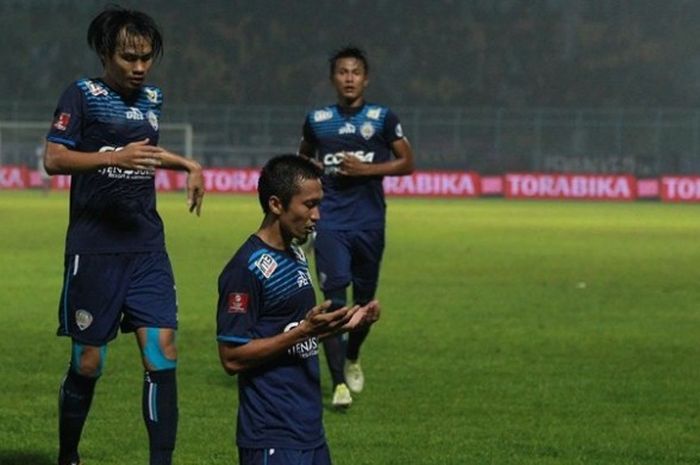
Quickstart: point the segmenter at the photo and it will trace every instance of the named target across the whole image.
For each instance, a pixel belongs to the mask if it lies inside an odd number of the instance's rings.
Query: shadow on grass
[[[41,453],[36,453],[21,451],[4,450],[0,449],[0,464],[5,465],[55,465],[55,458],[40,454]]]

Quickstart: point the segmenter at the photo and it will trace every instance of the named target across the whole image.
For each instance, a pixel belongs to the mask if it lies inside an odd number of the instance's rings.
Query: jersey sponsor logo
[[[134,107],[130,107],[130,108],[126,113],[126,118],[129,120],[137,120],[141,121],[145,119],[144,115],[143,114],[138,108]]]
[[[374,152],[354,151],[339,152],[326,154],[323,158],[324,172],[326,174],[333,175],[337,174],[340,169],[340,166],[345,156],[353,156],[365,163],[372,163],[375,155]]]
[[[318,110],[313,113],[313,121],[315,122],[319,122],[326,121],[332,118],[334,116],[333,115],[332,111],[328,110]]]
[[[108,92],[104,87],[99,84],[92,81],[87,81],[88,92],[89,91],[91,95],[96,96],[107,96]]]
[[[375,120],[379,119],[381,115],[381,108],[372,108],[367,111],[367,118]]]
[[[249,299],[249,295],[246,293],[234,292],[228,294],[228,313],[247,313],[248,309]]]
[[[159,125],[158,118],[156,114],[152,111],[148,111],[146,115],[148,121],[152,128],[156,131],[158,131]]]
[[[261,272],[265,278],[269,278],[273,274],[276,269],[278,265],[274,258],[268,254],[263,254],[255,263],[256,266]]]
[[[158,101],[158,92],[156,89],[146,88],[145,87],[145,91],[147,99],[152,103],[157,103]]]
[[[401,124],[399,123],[398,123],[395,128],[395,133],[398,138],[403,138],[404,136],[404,135]]]
[[[99,169],[97,172],[104,176],[106,176],[111,179],[119,179],[142,180],[154,177],[153,171],[145,170],[138,170],[124,169],[114,166],[111,166]],[[122,150],[124,147],[104,146],[99,149],[99,152],[118,151]]]
[[[91,313],[84,309],[80,309],[75,312],[75,320],[76,324],[81,331],[83,331],[91,325],[93,321],[93,317]]]
[[[365,122],[361,127],[360,132],[364,139],[368,140],[375,134],[375,130],[373,125],[369,122]]]
[[[311,337],[311,338],[296,344],[288,349],[288,355],[298,357],[304,359],[317,355],[319,350],[318,341],[318,337]],[[298,326],[302,322],[291,322],[284,327],[284,332],[290,331]]]
[[[356,127],[352,124],[348,122],[343,125],[343,126],[339,128],[338,134],[342,135],[347,134],[355,134],[356,132]]]
[[[300,288],[310,285],[311,281],[311,278],[308,270],[298,270],[297,273],[297,279],[296,277],[297,286]]]
[[[70,113],[61,112],[56,118],[53,125],[54,128],[61,131],[65,131],[70,123],[71,115]]]

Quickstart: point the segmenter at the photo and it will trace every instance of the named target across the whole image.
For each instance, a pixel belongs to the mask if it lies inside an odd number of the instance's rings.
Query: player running
[[[59,465],[80,464],[78,444],[91,403],[96,382],[102,373],[108,342],[115,338],[120,325],[124,332],[135,331],[145,371],[143,386],[143,414],[149,437],[150,465],[170,465],[175,443],[178,415],[177,405],[175,332],[177,325],[176,295],[171,265],[165,248],[163,224],[156,210],[154,172],[156,168],[188,171],[187,191],[189,210],[200,214],[204,190],[201,167],[195,162],[158,147],[160,113],[163,96],[159,88],[144,83],[155,58],[162,53],[162,36],[153,19],[141,12],[112,7],[95,16],[89,27],[87,38],[103,64],[103,77],[78,80],[67,88],[58,102],[44,155],[44,164],[49,174],[71,174],[70,213],[66,240],[64,282],[59,308],[59,334],[72,338],[70,365],[59,391]]]
[[[369,66],[364,52],[358,48],[348,47],[337,51],[330,59],[330,78],[337,94],[337,104],[312,111],[307,115],[303,128],[303,135],[298,151],[300,155],[316,160],[324,169],[323,185],[324,197],[314,245],[318,277],[325,298],[332,301],[332,308],[342,307],[347,303],[346,289],[352,284],[354,303],[364,305],[374,298],[377,289],[380,265],[385,244],[385,202],[382,184],[383,176],[409,175],[414,170],[413,154],[397,116],[387,107],[365,102],[364,93],[369,81]],[[325,340],[324,347],[334,386],[332,402],[335,407],[348,407],[352,402],[351,392],[360,393],[364,386],[364,376],[359,362],[360,348],[369,332],[369,326],[349,333],[346,351],[340,336]]]

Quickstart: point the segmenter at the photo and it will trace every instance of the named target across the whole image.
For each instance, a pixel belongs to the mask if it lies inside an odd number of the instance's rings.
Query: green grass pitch
[[[335,464],[441,464],[700,464],[700,206],[651,203],[528,202],[496,200],[417,200],[391,198],[389,204],[387,243],[379,294],[385,311],[363,350],[367,387],[347,412],[325,411],[327,433]],[[62,279],[62,258],[68,199],[64,193],[0,192],[0,316],[0,465],[51,465],[55,461],[57,388],[67,365],[69,340],[55,337],[57,305]],[[166,225],[166,239],[175,270],[180,306],[179,356],[180,424],[175,464],[237,464],[235,444],[236,379],[225,375],[217,359],[214,322],[217,274],[239,244],[258,226],[261,217],[255,196],[207,196],[201,219],[187,214],[183,194],[159,195],[159,208]],[[140,410],[142,372],[133,335],[121,335],[110,345],[104,375],[99,383],[80,449],[87,465],[147,463],[147,443]],[[327,371],[323,360],[325,403],[329,394]]]

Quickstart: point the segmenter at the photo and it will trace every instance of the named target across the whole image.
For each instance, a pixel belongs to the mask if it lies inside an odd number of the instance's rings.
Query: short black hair
[[[365,70],[365,74],[369,74],[369,64],[365,52],[360,48],[353,45],[349,45],[340,49],[333,53],[329,59],[330,69],[330,76],[332,77],[335,71],[335,67],[338,60],[344,58],[354,58],[362,62]]]
[[[306,180],[313,179],[320,179],[323,173],[321,169],[308,159],[303,156],[292,154],[282,154],[271,158],[262,169],[258,183],[258,195],[262,209],[265,214],[269,213],[269,198],[275,196],[280,199],[284,208],[288,207],[293,196],[299,192],[301,183]]]
[[[101,57],[110,57],[115,53],[121,31],[124,30],[129,36],[141,36],[149,40],[152,48],[154,58],[161,57],[163,50],[163,41],[160,29],[154,20],[148,15],[140,11],[125,9],[117,5],[109,5],[93,19],[88,28],[87,39],[88,45]]]

